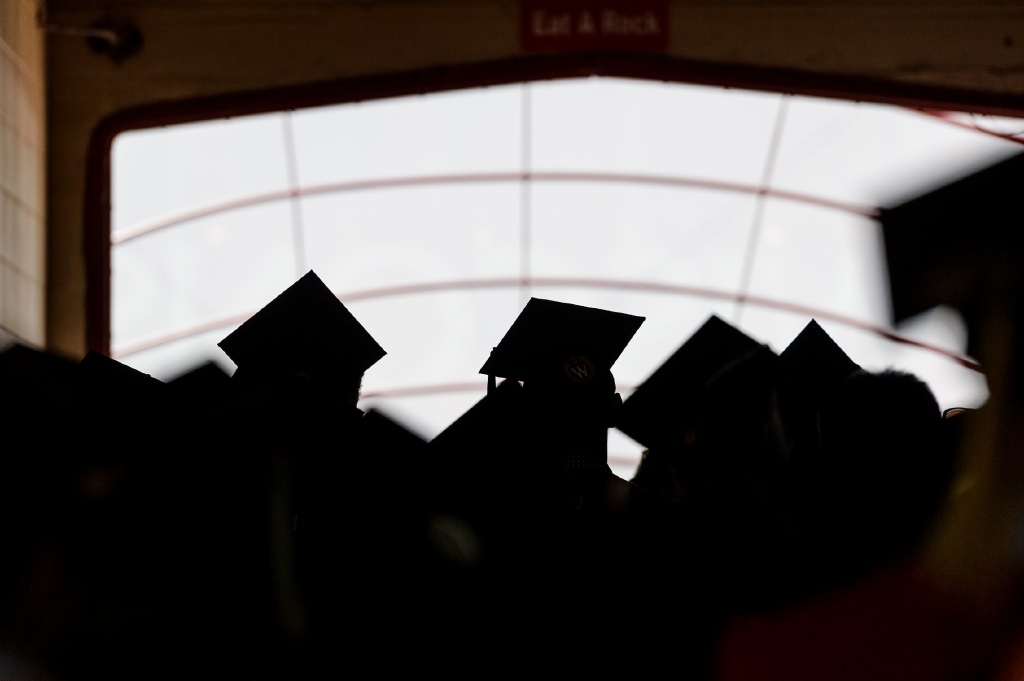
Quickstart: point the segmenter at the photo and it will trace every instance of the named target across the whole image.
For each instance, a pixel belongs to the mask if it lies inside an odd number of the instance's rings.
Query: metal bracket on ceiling
[[[49,34],[84,37],[90,50],[98,54],[105,54],[118,63],[140,51],[143,42],[141,30],[131,21],[118,21],[108,18],[101,19],[86,27],[49,23],[41,9],[36,15],[37,26]]]

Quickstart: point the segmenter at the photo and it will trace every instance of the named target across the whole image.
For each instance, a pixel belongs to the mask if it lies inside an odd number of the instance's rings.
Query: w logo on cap
[[[595,374],[594,366],[590,359],[584,356],[570,356],[563,364],[563,371],[568,378],[579,383],[589,383],[594,380]]]

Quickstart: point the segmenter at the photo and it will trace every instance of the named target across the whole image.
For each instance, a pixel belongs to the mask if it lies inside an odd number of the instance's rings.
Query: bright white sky
[[[212,358],[231,372],[235,367],[215,343],[312,268],[389,353],[365,374],[363,408],[378,407],[429,439],[485,394],[482,364],[532,295],[644,316],[646,320],[613,369],[624,398],[713,313],[780,352],[814,317],[855,362],[871,370],[891,366],[915,372],[931,385],[943,407],[980,405],[987,397],[984,377],[940,353],[883,339],[862,326],[892,328],[880,227],[868,214],[1020,151],[1020,143],[981,132],[973,126],[1020,135],[1022,121],[958,116],[949,121],[894,107],[697,86],[600,77],[491,87],[253,116],[124,133],[115,140],[112,161],[112,356],[164,380]],[[954,312],[939,309],[895,330],[958,356],[967,336]],[[642,447],[614,429],[608,438],[612,466],[620,475],[631,477]],[[734,303],[735,294],[776,300],[782,307]]]

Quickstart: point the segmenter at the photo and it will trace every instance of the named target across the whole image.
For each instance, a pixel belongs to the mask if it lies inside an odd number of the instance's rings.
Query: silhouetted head
[[[880,371],[859,371],[839,382],[823,396],[818,406],[816,423],[820,447],[817,460],[807,468],[803,481],[806,505],[803,511],[809,527],[814,527],[823,546],[830,546],[840,561],[856,565],[882,562],[899,557],[917,548],[945,496],[951,480],[952,462],[947,448],[941,445],[942,415],[937,401],[928,384],[910,372],[888,369]]]

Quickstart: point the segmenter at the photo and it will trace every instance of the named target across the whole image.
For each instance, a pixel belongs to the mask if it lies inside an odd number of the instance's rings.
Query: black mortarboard
[[[792,457],[811,460],[819,453],[820,444],[817,432],[818,411],[823,400],[847,378],[861,369],[825,331],[813,318],[779,355],[778,403],[780,419],[790,444]]]
[[[523,387],[516,380],[507,380],[496,386],[429,441],[430,457],[434,467],[441,472],[437,477],[448,490],[445,494],[455,493],[458,497],[486,495],[498,489],[510,490],[526,485],[525,480],[547,479],[560,470],[563,464],[554,457],[537,455],[542,449],[539,442],[547,435],[536,423]]]
[[[994,295],[1018,295],[1020,281],[1001,282],[992,278],[1019,274],[1020,248],[1012,238],[1021,210],[1017,197],[1024,180],[1024,153],[1019,153],[892,207],[883,208],[880,212],[894,321],[899,322],[939,305],[947,305],[960,311],[968,326],[967,353],[977,355],[976,332],[982,323],[983,307],[996,301],[982,299]]]
[[[430,449],[443,459],[449,457],[470,456],[484,461],[495,458],[480,454],[481,446],[489,450],[507,443],[509,434],[518,434],[526,417],[522,399],[522,388],[517,382],[506,382],[499,385],[465,411],[429,441]]]
[[[393,454],[399,461],[421,465],[426,456],[427,446],[427,440],[393,417],[377,408],[370,408],[362,418],[362,424],[367,442],[381,451]]]
[[[177,389],[193,391],[198,396],[209,390],[219,390],[225,387],[230,378],[230,374],[221,367],[218,363],[211,360],[206,360],[185,370],[166,381]]]
[[[492,352],[479,372],[485,375],[523,381],[547,374],[555,367],[565,367],[566,375],[582,383],[597,377],[588,373],[587,362],[565,366],[564,361],[574,357],[581,357],[590,362],[597,371],[610,373],[611,368],[646,318],[634,315],[540,298],[531,298],[518,317]]]
[[[139,397],[148,398],[166,395],[167,386],[163,381],[98,351],[90,350],[78,361],[81,380],[89,390],[100,388],[107,391],[111,395],[116,395],[124,401],[125,406],[134,406],[132,400]]]
[[[166,381],[175,399],[187,403],[190,407],[201,406],[210,406],[225,400],[231,385],[230,374],[216,362],[209,359],[180,373]]]
[[[625,400],[615,426],[622,432],[649,449],[657,447],[678,447],[683,431],[682,423],[701,399],[701,394],[713,377],[732,363],[752,352],[772,352],[767,347],[715,315],[711,315],[694,333]]]
[[[217,344],[240,369],[317,373],[326,373],[330,375],[360,376],[386,353],[323,281],[311,270]]]
[[[801,331],[779,355],[779,363],[785,386],[795,389],[814,396],[862,368],[852,360],[820,325],[816,320],[811,319]]]
[[[95,350],[89,350],[78,362],[77,390],[82,399],[80,412],[77,417],[83,419],[83,424],[92,432],[102,433],[103,447],[93,452],[102,459],[110,455],[127,454],[143,447],[152,453],[160,449],[173,448],[172,444],[182,432],[177,427],[169,434],[153,437],[154,430],[167,422],[169,410],[177,407],[167,384],[151,375]],[[118,428],[109,428],[114,413],[118,416]]]

